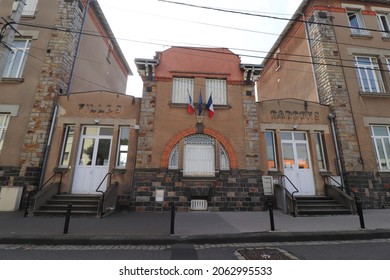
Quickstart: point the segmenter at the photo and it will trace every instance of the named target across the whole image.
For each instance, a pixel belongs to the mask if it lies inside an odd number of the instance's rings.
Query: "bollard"
[[[268,198],[267,202],[269,211],[270,219],[271,231],[275,231],[274,217],[273,212],[273,200],[272,198]]]
[[[72,203],[69,203],[67,209],[66,215],[64,228],[63,233],[66,234],[68,233],[69,225],[71,214],[72,207]]]
[[[174,234],[175,222],[175,207],[173,203],[172,202],[170,206],[171,208],[171,219],[170,234]]]
[[[364,217],[363,214],[362,203],[359,201],[355,201],[356,208],[358,216],[359,216],[360,224],[361,229],[365,229]]]

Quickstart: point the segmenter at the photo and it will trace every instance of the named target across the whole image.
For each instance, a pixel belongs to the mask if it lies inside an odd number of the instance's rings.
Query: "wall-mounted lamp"
[[[95,124],[99,124],[100,123],[100,119],[98,118],[97,118],[94,120]]]
[[[298,125],[296,124],[295,125],[294,123],[293,128],[295,131],[298,127]]]

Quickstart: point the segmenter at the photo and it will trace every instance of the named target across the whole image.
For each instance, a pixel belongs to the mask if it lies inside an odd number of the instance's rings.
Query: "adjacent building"
[[[265,59],[262,72],[257,87],[259,94],[260,106],[274,102],[278,99],[284,100],[297,97],[306,104],[314,103],[318,106],[328,106],[330,110],[328,120],[334,127],[335,141],[333,145],[330,128],[315,125],[309,129],[302,121],[311,118],[315,122],[321,119],[326,120],[326,114],[322,117],[307,109],[292,111],[289,104],[288,109],[274,110],[270,117],[278,122],[267,125],[268,133],[277,144],[275,149],[278,160],[272,167],[289,175],[292,169],[298,171],[291,173],[291,177],[298,176],[306,167],[297,166],[300,140],[296,139],[296,131],[309,132],[311,140],[311,155],[314,160],[313,165],[318,171],[314,173],[314,181],[320,183],[321,172],[340,175],[347,192],[351,191],[357,193],[367,208],[379,208],[388,206],[390,201],[389,158],[390,152],[389,131],[390,117],[389,113],[390,67],[390,32],[390,7],[388,1],[302,1],[298,9]],[[282,132],[276,123],[280,122],[293,124],[294,129],[293,133]],[[295,157],[295,166],[290,165],[292,153]],[[316,193],[323,193],[316,185]],[[331,147],[335,147],[335,152],[329,152]],[[264,121],[261,115],[259,121]]]
[[[41,188],[43,184],[53,173],[56,167],[65,165],[70,155],[61,154],[60,159],[55,160],[49,159],[50,146],[58,133],[65,131],[70,136],[72,132],[71,125],[78,123],[70,119],[57,121],[58,116],[62,116],[66,108],[63,104],[77,99],[78,116],[85,114],[91,117],[82,120],[80,125],[96,124],[95,119],[101,117],[101,111],[111,112],[115,117],[122,108],[115,107],[117,103],[105,105],[104,96],[111,94],[130,106],[133,99],[123,96],[126,90],[127,78],[132,73],[107,22],[97,1],[81,0],[63,0],[59,1],[43,0],[26,0],[22,1],[4,0],[0,2],[1,30],[1,67],[2,71],[0,86],[0,187],[24,186],[25,192]],[[99,96],[92,96],[86,92],[99,92]],[[51,153],[55,152],[57,148],[52,148]],[[69,170],[75,170],[68,165]],[[54,156],[58,158],[59,152]],[[124,107],[128,105],[119,104]]]

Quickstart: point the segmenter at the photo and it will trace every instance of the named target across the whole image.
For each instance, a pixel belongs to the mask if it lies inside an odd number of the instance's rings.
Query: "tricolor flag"
[[[199,100],[198,111],[198,116],[202,116],[201,115],[203,109],[202,94],[200,90]]]
[[[193,103],[191,95],[188,92],[189,102],[188,100],[187,110],[189,114],[193,114],[195,112],[195,108]]]
[[[213,104],[212,96],[211,94],[206,105],[206,107],[208,110],[209,114],[209,118],[213,117],[214,113],[214,109]]]

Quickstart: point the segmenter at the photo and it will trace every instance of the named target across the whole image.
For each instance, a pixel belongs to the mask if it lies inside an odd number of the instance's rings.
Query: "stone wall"
[[[390,207],[390,174],[385,173],[365,172],[349,172],[344,175],[345,181],[351,191],[355,192],[363,204],[363,208],[368,209],[386,208]],[[353,196],[353,193],[350,194]]]
[[[331,111],[336,116],[335,123],[342,162],[344,171],[362,171],[361,158],[357,135],[346,83],[343,71],[343,63],[340,56],[334,30],[332,25],[331,17],[323,18],[319,18],[314,12],[314,17],[315,23],[308,23],[309,34],[315,73],[316,77],[320,102],[322,104],[330,105]],[[319,24],[324,23],[328,25]]]
[[[136,168],[150,168],[151,166],[154,131],[155,108],[156,104],[157,91],[156,82],[154,81],[144,81],[144,90],[141,103],[141,107],[140,118],[139,122],[140,128],[138,136],[138,143],[136,159]]]
[[[257,106],[253,90],[253,84],[244,88],[242,95],[243,101],[243,106],[245,134],[246,161],[247,169],[250,170],[260,170],[260,161],[259,157],[260,155],[259,146],[260,148],[259,140],[258,119]]]
[[[199,198],[208,200],[208,210],[213,211],[260,211],[265,209],[265,200],[262,187],[261,172],[244,170],[236,171],[225,171],[221,172],[213,179],[204,179],[190,180],[182,177],[181,171],[155,170],[136,170],[133,196],[130,202],[130,210],[138,212],[156,212],[169,211],[172,202],[179,212],[190,212],[191,198]],[[156,202],[156,190],[164,190],[164,202]]]

